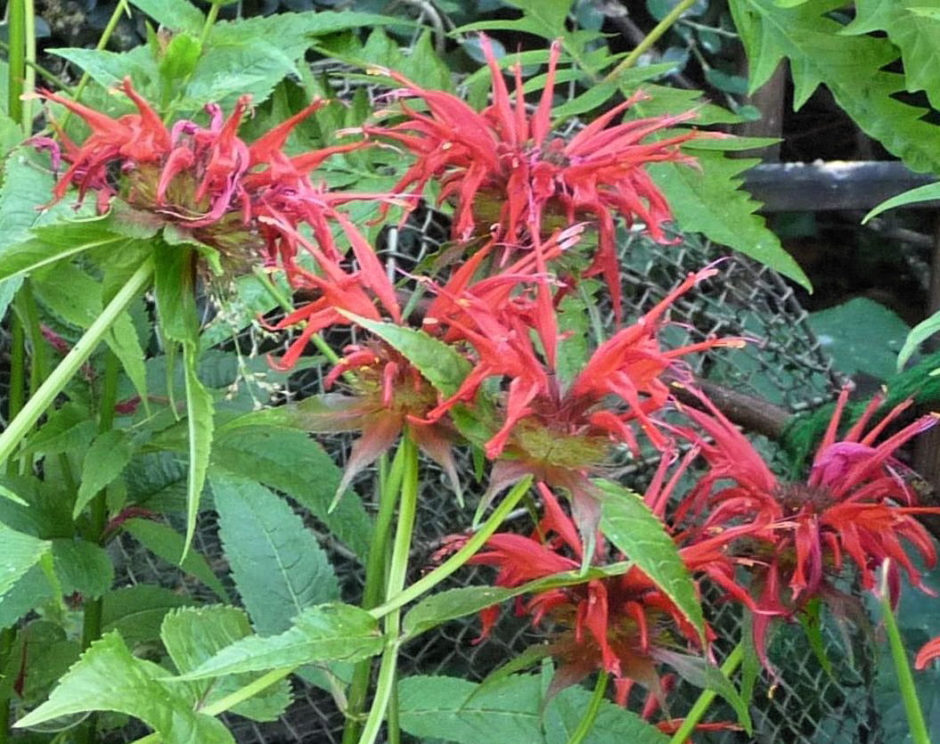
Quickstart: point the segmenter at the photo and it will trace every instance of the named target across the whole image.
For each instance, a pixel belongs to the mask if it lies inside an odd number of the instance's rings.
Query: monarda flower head
[[[168,128],[151,105],[137,93],[128,77],[118,87],[132,102],[138,111],[114,118],[47,90],[40,95],[58,103],[83,119],[92,132],[78,145],[53,121],[59,142],[46,137],[33,138],[34,145],[52,150],[54,164],[63,159],[69,166],[55,185],[54,198],[60,200],[72,184],[79,189],[79,199],[94,191],[99,212],[107,211],[113,198],[119,198],[133,208],[156,215],[191,232],[196,239],[220,251],[225,256],[279,263],[289,272],[294,269],[297,243],[292,234],[301,223],[310,225],[323,251],[337,257],[329,224],[337,216],[334,207],[345,199],[328,195],[310,183],[308,173],[333,154],[362,146],[358,143],[313,151],[289,157],[281,149],[294,126],[326,104],[320,98],[249,145],[238,136],[238,129],[250,105],[250,96],[241,97],[227,118],[216,104],[207,105],[208,127],[183,119]],[[341,225],[346,231],[356,229],[347,221]]]
[[[440,201],[455,201],[454,238],[464,240],[480,230],[511,247],[536,245],[561,222],[589,221],[598,228],[598,246],[586,275],[602,274],[609,288],[614,309],[620,313],[620,281],[615,246],[616,217],[622,217],[628,225],[640,221],[656,241],[668,242],[662,226],[672,219],[667,201],[644,168],[654,162],[695,163],[692,158],[681,153],[678,145],[700,134],[688,131],[647,141],[650,136],[695,117],[694,112],[614,123],[617,118],[645,96],[637,94],[607,112],[567,140],[551,134],[551,111],[560,43],[552,44],[546,81],[538,104],[531,116],[527,110],[518,67],[514,103],[486,36],[480,38],[492,75],[492,103],[480,113],[449,93],[423,89],[395,71],[378,70],[404,86],[393,94],[401,101],[400,109],[384,113],[389,119],[404,113],[405,121],[382,127],[364,127],[366,134],[392,140],[417,157],[394,190],[416,197],[422,195],[429,182],[440,183]],[[411,107],[415,99],[424,102],[427,113]]]
[[[841,439],[837,432],[848,397],[848,389],[841,392],[833,416],[814,458],[808,478],[803,482],[779,481],[744,435],[702,395],[703,411],[685,407],[683,411],[709,438],[690,431],[684,434],[698,446],[710,468],[679,507],[677,519],[696,518],[699,525],[688,533],[695,539],[733,529],[747,533],[730,548],[740,565],[752,572],[759,610],[753,622],[758,651],[763,655],[767,629],[774,616],[789,617],[802,610],[812,598],[842,598],[833,583],[849,560],[854,564],[864,589],[875,589],[875,572],[889,559],[887,579],[893,599],[897,599],[902,569],[914,586],[924,588],[909,551],[912,547],[930,568],[938,562],[932,539],[915,515],[939,509],[919,507],[909,469],[894,457],[899,447],[936,424],[936,416],[924,416],[878,442],[885,430],[910,405],[910,401],[894,407],[878,424],[866,430],[882,399],[875,397]]]

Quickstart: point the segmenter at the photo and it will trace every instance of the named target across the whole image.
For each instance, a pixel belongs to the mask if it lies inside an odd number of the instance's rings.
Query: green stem
[[[568,740],[568,744],[581,744],[593,727],[607,688],[609,676],[606,672],[599,672],[592,697],[587,708],[576,729]]]
[[[525,479],[516,484],[490,516],[464,545],[447,560],[438,567],[404,590],[393,594],[380,606],[369,612],[378,619],[393,612],[427,592],[460,568],[480,549],[516,506],[531,486],[532,477],[528,475]]]
[[[405,582],[417,505],[418,489],[418,456],[417,447],[410,434],[406,433],[401,442],[403,469],[397,524],[388,574],[386,598],[401,594]],[[384,623],[386,646],[382,655],[375,693],[367,720],[358,744],[372,744],[376,741],[392,696],[392,690],[395,684],[398,651],[400,646],[400,607],[387,612]],[[390,733],[389,738],[395,735]]]
[[[898,684],[909,726],[913,744],[930,744],[930,738],[918,697],[912,671],[896,619],[890,603],[890,593],[887,586],[889,562],[885,560],[881,592],[881,603],[885,628],[888,638]]]
[[[8,397],[8,420],[12,422],[17,418],[25,403],[26,375],[26,336],[23,323],[18,314],[14,313],[12,319],[10,386]],[[6,471],[8,475],[16,475],[19,471],[19,466],[15,459],[11,458],[7,463]]]
[[[363,609],[373,609],[381,600],[385,591],[388,554],[388,541],[403,476],[404,448],[399,447],[389,472],[387,455],[381,457],[379,471],[379,505],[366,566],[366,576],[362,604]],[[361,717],[364,709],[372,670],[372,659],[364,659],[356,664],[347,698],[346,715],[347,719],[343,734],[343,744],[354,744],[358,739],[361,729]]]
[[[0,436],[0,464],[5,463],[20,442],[49,406],[92,354],[118,317],[149,283],[153,273],[153,262],[149,258],[136,271],[103,310],[99,316],[25,405]]]
[[[223,3],[216,0],[211,3],[199,40],[201,46],[204,46],[208,38],[210,32],[218,17],[220,9]]]
[[[642,55],[646,52],[662,37],[689,8],[693,6],[696,0],[681,0],[647,35],[606,77],[604,83],[616,78],[620,73],[634,65]]]
[[[670,744],[682,744],[690,737],[716,697],[716,693],[711,690],[703,690],[678,729],[670,740]],[[744,642],[739,642],[732,651],[721,666],[721,670],[727,678],[733,674],[744,659]]]
[[[23,113],[22,96],[24,89],[27,42],[26,41],[27,19],[27,11],[26,6],[29,0],[11,0],[8,4],[8,37],[9,41],[8,60],[8,115],[15,121],[20,121]]]
[[[35,87],[36,74],[35,70],[36,48],[35,25],[35,10],[32,0],[22,0],[24,19],[24,39],[25,43],[22,73],[23,77],[23,91],[31,93]],[[31,100],[23,100],[20,121],[24,133],[31,134],[33,120]]]
[[[5,668],[9,660],[16,637],[17,630],[14,626],[0,631],[0,669]],[[11,740],[10,733],[10,720],[11,718],[10,697],[5,697],[0,700],[0,744],[6,744]]]
[[[98,51],[104,50],[118,25],[121,15],[124,14],[131,18],[131,12],[126,0],[119,0],[106,25],[96,45],[95,49]],[[78,101],[81,99],[84,90],[91,78],[87,70],[83,72],[74,92],[73,100]],[[60,126],[64,127],[71,113],[68,109],[63,116]]]

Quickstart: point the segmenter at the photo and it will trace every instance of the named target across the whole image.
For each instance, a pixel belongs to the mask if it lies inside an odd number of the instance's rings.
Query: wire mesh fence
[[[752,342],[742,349],[714,349],[690,360],[694,374],[796,412],[830,399],[838,382],[791,289],[774,271],[736,255],[720,263],[720,273],[675,303],[665,341],[678,345],[718,336],[745,336]],[[743,744],[747,742],[876,742],[880,737],[871,692],[874,675],[867,636],[828,621],[822,627],[825,655],[816,654],[800,626],[786,626],[776,635],[768,653],[780,676],[760,678],[750,707],[756,730],[753,737],[732,729],[703,735],[716,744]],[[404,646],[401,656],[401,674],[447,674],[477,681],[525,648],[544,639],[544,632],[505,611],[489,636],[481,642],[479,623],[474,617],[448,623]],[[623,235],[621,256],[626,319],[636,318],[661,299],[690,272],[718,259],[719,250],[690,237],[670,246],[655,245],[634,231]],[[340,742],[344,718],[331,693],[298,676],[294,680],[294,702],[279,720],[264,724],[229,715],[227,721],[239,743],[276,744],[283,742]],[[426,462],[411,565],[412,581],[426,568],[443,537],[466,530],[480,494],[470,488],[465,506],[459,505],[442,473]],[[442,249],[448,233],[446,218],[432,210],[422,210],[405,226],[385,233],[381,252],[390,272],[404,272]],[[156,558],[124,534],[112,547],[122,584],[158,584],[208,601],[175,567]],[[719,662],[745,631],[736,606],[707,600],[708,616],[718,635],[713,649]],[[350,555],[325,538],[347,602],[357,602],[362,586],[362,568]],[[227,575],[225,558],[211,511],[202,516],[195,544],[221,576]],[[294,376],[290,384],[290,397],[316,394],[322,387],[322,373],[314,368]],[[488,582],[493,578],[486,568],[467,568],[442,588]],[[628,486],[641,490],[651,469],[636,461],[621,470]],[[676,689],[673,715],[681,715],[699,690],[681,685]],[[367,507],[374,508],[375,485],[367,474],[355,484]],[[341,464],[350,440],[332,436],[323,443]],[[601,329],[610,327],[611,312],[600,307],[596,315]],[[515,514],[515,528],[529,530],[528,514]],[[716,706],[717,717],[732,722],[735,714]],[[339,346],[352,340],[339,334],[329,340]],[[125,742],[140,732],[127,728],[120,735]],[[460,468],[470,479],[471,463],[466,458]],[[310,527],[326,538],[324,532],[307,517]]]

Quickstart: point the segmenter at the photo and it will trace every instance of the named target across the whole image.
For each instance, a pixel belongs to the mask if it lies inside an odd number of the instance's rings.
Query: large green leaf
[[[285,492],[309,510],[328,527],[331,532],[362,558],[368,553],[372,529],[371,521],[359,499],[348,493],[332,512],[329,507],[342,476],[341,471],[319,444],[301,431],[272,427],[243,427],[220,435],[213,448],[212,459],[213,467],[260,482],[271,488]]]
[[[308,608],[299,615],[288,630],[278,635],[264,637],[255,635],[244,638],[223,649],[195,670],[180,676],[189,680],[282,668],[294,668],[313,663],[329,661],[354,661],[379,654],[384,646],[384,640],[378,627],[378,621],[362,609],[349,605],[334,603]]]
[[[23,454],[42,453],[46,455],[64,453],[72,453],[83,448],[95,437],[95,424],[86,406],[77,403],[69,402],[49,414],[46,421],[36,432],[27,439]]]
[[[179,673],[184,674],[193,671],[225,647],[251,634],[251,628],[245,612],[235,607],[214,606],[201,608],[184,608],[170,612],[164,618],[161,630],[161,639]],[[253,697],[232,708],[232,712],[259,721],[275,720],[291,702],[290,685],[286,679],[265,689]],[[257,675],[230,675],[218,681],[195,681],[185,683],[190,701],[201,709],[221,699],[253,681]]]
[[[51,547],[49,542],[11,529],[0,523],[0,545],[2,549],[0,553],[0,597],[7,593],[25,573],[34,566],[47,554]]]
[[[109,633],[91,645],[76,664],[64,675],[48,700],[16,723],[17,728],[29,728],[51,720],[90,711],[112,711],[139,718],[158,733],[163,744],[235,744],[232,736],[219,720],[193,711],[191,703],[174,684],[162,681],[167,672],[160,666],[133,656],[118,633]]]
[[[281,632],[290,627],[291,620],[307,608],[339,598],[339,586],[331,565],[316,539],[285,501],[255,481],[216,472],[211,477],[212,492],[219,517],[220,536],[235,584],[258,632],[265,635]]]
[[[794,107],[799,109],[821,83],[827,86],[837,102],[865,133],[878,140],[893,154],[900,157],[912,170],[940,172],[940,128],[922,120],[927,110],[899,101],[895,95],[905,90],[905,76],[883,69],[897,57],[897,51],[889,39],[869,36],[845,36],[846,27],[830,17],[829,13],[843,6],[842,0],[811,0],[796,7],[780,7],[771,0],[730,0],[729,4],[736,26],[747,51],[750,67],[750,90],[755,90],[766,82],[782,59],[789,58],[794,86]]]
[[[510,4],[522,10],[528,18],[539,24],[546,38],[553,39],[565,33],[565,21],[574,0],[509,0]]]
[[[710,239],[740,252],[768,266],[811,290],[811,284],[805,274],[795,261],[782,247],[778,238],[766,226],[764,219],[754,213],[760,206],[748,193],[739,189],[742,180],[739,174],[758,161],[751,159],[729,159],[719,151],[695,150],[700,169],[674,163],[660,163],[649,166],[650,175],[666,195],[678,225],[686,232],[701,232]]]
[[[940,199],[940,183],[931,183],[907,191],[890,198],[881,203],[868,212],[863,219],[863,224],[874,217],[888,210],[920,202],[936,200]]]
[[[925,10],[940,12],[940,2],[936,0],[855,0],[855,16],[852,22],[845,27],[843,33],[863,34],[880,31],[886,32],[890,40],[899,48],[903,62],[906,88],[910,93],[924,89],[934,108],[940,108],[940,82],[937,78],[936,71],[940,65],[940,18],[932,14],[924,14]]]
[[[674,542],[666,532],[664,525],[649,509],[638,494],[611,481],[598,479],[592,482],[604,495],[600,525],[602,533],[656,584],[664,591],[697,630],[704,643],[705,637],[704,617],[695,586]]]
[[[89,250],[106,246],[117,247],[129,240],[113,229],[109,215],[64,222],[34,228],[31,233],[20,242],[9,243],[0,248],[0,281],[6,281]]]
[[[890,378],[896,371],[898,356],[909,330],[905,322],[894,312],[881,304],[864,297],[857,297],[843,304],[812,313],[808,319],[808,324],[817,337],[823,350],[832,357],[835,368],[840,372],[849,376],[861,373],[883,380]]]
[[[391,323],[373,321],[344,312],[359,325],[378,336],[406,357],[421,373],[426,379],[446,396],[454,395],[471,370],[471,363],[452,347],[420,330],[410,328]]]
[[[544,741],[541,730],[542,708],[543,700],[539,678],[535,676],[513,676],[493,682],[485,687],[463,679],[440,676],[417,676],[403,679],[399,682],[400,722],[403,731],[423,739],[441,739],[462,744],[492,744],[496,742],[514,742],[529,744],[537,744]]]
[[[164,560],[176,564],[185,572],[195,577],[208,587],[222,600],[229,602],[228,592],[215,574],[204,556],[194,549],[190,549],[184,560],[180,562],[185,542],[184,537],[169,525],[145,519],[134,518],[125,522],[122,527],[146,548]]]

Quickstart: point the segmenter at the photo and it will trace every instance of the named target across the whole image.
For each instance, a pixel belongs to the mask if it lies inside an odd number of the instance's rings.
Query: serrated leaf
[[[243,427],[234,431],[221,433],[213,448],[212,465],[230,473],[260,482],[269,487],[286,493],[308,509],[361,558],[367,556],[371,537],[372,523],[360,500],[348,493],[331,513],[329,508],[343,473],[320,445],[303,432],[272,427]]]
[[[906,88],[909,92],[924,90],[935,108],[940,107],[940,86],[934,73],[940,63],[940,18],[923,11],[931,10],[940,15],[940,3],[936,0],[858,0],[855,4],[855,18],[844,28],[843,33],[864,34],[879,31],[886,32],[890,40],[899,48],[903,62]]]
[[[161,629],[161,639],[179,673],[186,674],[196,669],[224,648],[251,634],[251,627],[244,611],[234,607],[213,606],[201,608],[184,608],[166,613]],[[290,684],[285,679],[232,708],[231,712],[259,721],[274,721],[291,702]],[[253,681],[257,675],[232,675],[216,681],[196,681],[184,683],[191,703],[200,708],[204,708]]]
[[[416,676],[403,679],[398,683],[400,724],[403,730],[419,738],[436,738],[463,744],[491,744],[495,742],[516,742],[529,744],[543,741],[540,724],[542,700],[540,680],[534,676],[516,676],[498,680],[481,689],[479,685],[463,679],[439,676]]]
[[[190,598],[159,586],[141,584],[110,591],[102,597],[102,632],[116,630],[129,646],[157,640],[163,618],[168,611],[182,606],[199,604]]]
[[[183,359],[186,399],[189,463],[187,483],[187,516],[186,533],[181,561],[185,559],[194,536],[202,491],[206,480],[210,461],[214,422],[213,415],[214,408],[212,396],[198,378],[196,364],[198,341],[194,340],[183,344]]]
[[[22,576],[40,561],[51,549],[51,544],[47,541],[13,530],[0,523],[0,545],[4,546],[0,554],[0,597],[6,594]]]
[[[297,617],[287,631],[275,636],[250,636],[238,641],[222,650],[195,670],[180,677],[189,680],[282,668],[293,668],[316,662],[333,661],[354,661],[376,655],[383,650],[384,640],[378,627],[378,621],[362,609],[349,605],[334,603],[307,608]]]
[[[633,712],[605,700],[601,704],[591,729],[583,739],[581,744],[610,744],[615,741],[633,744],[667,744],[670,740],[659,729]],[[568,744],[581,722],[590,703],[591,693],[580,687],[569,687],[553,699],[546,708],[544,728],[546,733],[545,744]]]
[[[649,166],[649,173],[665,194],[672,208],[676,220],[683,231],[702,233],[711,240],[730,247],[766,265],[811,290],[811,284],[802,269],[782,247],[778,238],[766,227],[764,219],[753,213],[760,207],[747,193],[739,189],[741,172],[758,161],[750,159],[730,159],[717,152],[698,150],[696,154],[701,170],[674,163],[660,163]]]
[[[546,37],[552,39],[563,34],[565,30],[565,22],[574,0],[508,0],[509,3],[523,11],[527,17],[531,18],[540,24]]]
[[[66,595],[78,593],[87,599],[98,598],[105,594],[110,588],[114,578],[114,567],[106,551],[101,546],[84,540],[56,539],[51,542],[54,570],[61,586],[62,593]]]
[[[154,292],[161,329],[167,338],[178,343],[198,343],[199,322],[195,299],[193,252],[188,247],[174,246],[161,246],[154,253]]]
[[[125,430],[112,429],[98,435],[92,442],[85,454],[82,469],[82,478],[73,510],[73,517],[77,518],[84,508],[95,496],[98,492],[105,488],[119,476],[132,457],[133,451],[132,439]]]
[[[92,711],[112,711],[139,718],[158,733],[163,744],[234,744],[234,739],[220,720],[193,711],[190,703],[172,684],[160,681],[167,674],[163,668],[153,663],[134,657],[118,633],[109,633],[93,644],[61,679],[47,701],[18,721],[16,727],[27,728],[65,716]]]
[[[67,48],[49,49],[48,51],[73,63],[87,72],[92,79],[106,89],[110,89],[119,85],[126,76],[132,77],[139,92],[148,93],[146,81],[157,79],[156,64],[150,49],[145,46],[139,46],[129,51],[120,53],[104,50],[77,48]]]
[[[42,567],[37,564],[24,573],[20,578],[7,592],[0,597],[0,628],[7,628],[12,627],[23,617],[46,601],[54,598],[54,593]]]
[[[117,233],[111,228],[109,216],[104,216],[58,223],[34,228],[24,240],[3,246],[0,250],[0,281],[6,281],[89,250],[106,246],[117,246],[127,241],[126,237]]]
[[[198,34],[202,31],[205,21],[203,13],[186,0],[131,0],[131,4],[138,8],[163,26],[174,31],[188,32]]]
[[[357,324],[380,337],[409,360],[429,382],[446,396],[454,395],[471,370],[471,363],[452,347],[422,331],[389,323],[369,320],[340,310],[342,314],[347,316]]]
[[[49,414],[46,421],[34,435],[27,439],[23,454],[43,453],[47,455],[74,451],[84,448],[94,436],[95,424],[85,406],[70,402]]]
[[[940,128],[921,120],[927,110],[900,101],[894,96],[905,89],[905,76],[883,69],[897,57],[897,51],[889,39],[870,36],[843,36],[846,27],[827,15],[843,5],[839,0],[811,0],[797,7],[781,8],[769,0],[731,0],[729,7],[748,55],[750,70],[750,88],[753,92],[767,81],[782,58],[789,59],[794,85],[794,109],[800,108],[821,83],[827,86],[837,102],[865,133],[879,141],[915,171],[940,171]]]
[[[122,527],[145,547],[159,557],[178,566],[185,572],[198,579],[215,593],[218,597],[226,602],[230,601],[228,593],[211,568],[205,557],[195,549],[191,549],[180,564],[180,559],[184,546],[184,537],[169,525],[145,519],[134,518],[124,523]]]
[[[592,482],[604,495],[600,525],[602,533],[658,586],[674,603],[697,630],[704,644],[705,638],[705,627],[703,613],[692,578],[684,563],[674,542],[666,532],[663,524],[649,509],[638,494],[608,480],[597,479]]]
[[[258,632],[265,635],[281,632],[290,626],[291,620],[307,608],[339,598],[339,585],[325,552],[320,548],[315,538],[286,502],[258,483],[245,478],[214,472],[211,478],[215,507],[219,517],[219,532],[236,586]]]

